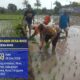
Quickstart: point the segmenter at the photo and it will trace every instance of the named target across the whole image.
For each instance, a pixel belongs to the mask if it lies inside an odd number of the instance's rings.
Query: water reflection
[[[0,37],[9,37],[13,35],[14,31],[12,21],[8,20],[0,20]]]
[[[57,49],[56,50],[59,55],[65,54],[67,52],[68,46],[67,39],[63,39],[59,40],[57,47]]]

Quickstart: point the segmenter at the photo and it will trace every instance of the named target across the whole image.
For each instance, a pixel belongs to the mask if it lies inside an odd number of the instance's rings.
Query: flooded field
[[[51,48],[50,50],[47,55],[47,53],[40,53],[39,46],[39,44],[35,44],[30,42],[29,44],[30,48],[30,53],[32,57],[32,63],[34,71],[35,79],[36,80],[80,80],[80,56],[79,52],[80,54],[80,45],[79,47],[80,41],[80,26],[71,26],[69,29],[69,37],[68,35],[67,39],[60,39],[58,42],[56,49],[55,56],[53,53],[49,53],[51,52]]]
[[[13,22],[10,20],[0,20],[0,37],[12,37],[16,35],[14,35],[15,33],[13,26]]]
[[[71,19],[72,22],[73,20],[73,25],[71,25],[71,27],[69,29],[69,37],[68,35],[67,39],[61,39],[58,41],[56,49],[55,54],[51,52],[51,46],[49,49],[48,53],[44,52],[45,53],[41,53],[39,49],[39,40],[38,35],[36,38],[38,43],[37,44],[35,43],[29,42],[29,53],[31,56],[32,62],[32,66],[35,79],[36,80],[80,80],[80,44],[79,46],[80,42],[80,24],[79,20],[80,21],[78,17],[77,18],[76,20],[73,16]],[[0,20],[0,37],[10,37],[14,36],[15,37],[14,33],[15,35],[15,32],[13,26],[13,22],[11,21],[6,20],[2,20],[1,22]],[[0,79],[1,80],[26,80],[24,79]],[[55,17],[54,20],[52,16],[52,22],[56,22],[58,18],[59,17]],[[42,19],[43,17],[38,20],[42,22]],[[37,23],[37,20],[36,21]]]

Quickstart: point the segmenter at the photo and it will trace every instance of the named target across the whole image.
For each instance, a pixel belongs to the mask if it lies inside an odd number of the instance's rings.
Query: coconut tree
[[[54,12],[57,14],[58,14],[60,9],[61,9],[62,6],[60,2],[56,1],[55,1],[54,5],[55,4]]]
[[[28,1],[27,0],[24,0],[23,4],[27,9]]]
[[[41,5],[40,0],[36,0],[36,3],[33,5],[37,6],[37,10]]]
[[[38,21],[38,11],[40,6],[41,8],[41,5],[40,0],[36,0],[36,3],[34,4],[37,8],[37,23]]]

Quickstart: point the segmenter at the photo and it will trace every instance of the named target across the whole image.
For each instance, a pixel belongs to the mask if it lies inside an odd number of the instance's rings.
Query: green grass
[[[0,20],[21,20],[23,16],[24,15],[16,15],[4,14],[0,14]]]
[[[21,22],[22,24],[22,20],[12,20],[11,22],[13,30],[14,30],[14,33],[10,35],[12,36],[15,37],[23,37],[21,32],[22,26]]]
[[[19,30],[16,29],[22,26],[19,26],[19,24],[22,24],[22,18],[23,18],[23,15],[10,15],[10,14],[0,14],[0,20],[6,21],[5,20],[8,21],[9,20],[12,26],[12,28],[14,30],[14,33],[12,33],[10,34],[11,37],[20,37],[21,36],[21,33],[19,33]],[[6,24],[6,23],[5,24]],[[6,26],[7,26],[7,25]]]

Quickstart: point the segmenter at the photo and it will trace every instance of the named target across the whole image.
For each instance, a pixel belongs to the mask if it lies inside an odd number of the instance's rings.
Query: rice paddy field
[[[71,16],[71,28],[70,26],[68,33],[69,31],[69,35],[66,40],[64,39],[59,41],[56,48],[55,54],[52,54],[51,51],[51,45],[47,53],[40,52],[39,47],[39,36],[36,37],[37,42],[38,42],[37,44],[30,41],[29,42],[29,47],[31,59],[32,60],[31,67],[33,68],[33,72],[35,79],[36,80],[80,80],[80,44],[79,46],[80,42],[80,17],[76,16]],[[0,37],[20,37],[20,34],[15,32],[17,31],[16,30],[18,26],[18,24],[21,24],[22,22],[23,15],[16,15],[0,14]],[[37,16],[35,16],[35,24],[38,21],[38,22],[42,22],[44,17],[45,16],[40,15],[40,17],[39,15],[37,20]],[[59,18],[60,17],[52,15],[54,16],[51,16],[52,20],[51,24],[52,23],[58,22],[58,20]],[[0,80],[27,80],[25,79],[3,79],[1,78]],[[35,80],[33,79],[28,79],[31,80]]]
[[[18,20],[22,19],[23,15],[18,15],[16,14],[17,15],[10,14],[12,15],[8,14],[0,14],[0,20]]]

